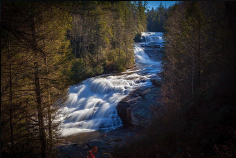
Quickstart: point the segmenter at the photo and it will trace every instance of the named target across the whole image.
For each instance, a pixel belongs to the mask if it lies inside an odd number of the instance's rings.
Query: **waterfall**
[[[161,32],[142,32],[141,36],[142,34],[142,37],[146,38],[145,39],[145,43],[155,43],[161,45],[163,45],[163,41],[164,42],[162,38],[163,37],[163,33]]]
[[[152,61],[149,57],[144,51],[141,47],[137,46],[136,46],[134,51],[135,51],[136,64],[137,63],[145,64],[146,66],[146,64],[149,65],[147,64],[152,65],[159,64],[159,62],[156,62]]]
[[[66,114],[61,116],[60,120],[64,120],[61,126],[61,132],[63,136],[71,135],[77,133],[94,131],[95,130],[103,130],[108,131],[122,126],[122,122],[117,113],[116,107],[119,102],[132,91],[137,87],[144,86],[150,84],[150,77],[160,71],[160,62],[156,62],[152,61],[138,44],[134,45],[135,59],[138,68],[134,70],[129,70],[123,73],[116,75],[103,75],[87,79],[78,85],[71,86],[68,91],[68,98],[66,102],[66,106],[60,110],[61,114]]]

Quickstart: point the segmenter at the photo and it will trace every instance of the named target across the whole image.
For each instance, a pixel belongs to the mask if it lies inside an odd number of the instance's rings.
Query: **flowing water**
[[[142,32],[142,34],[141,34],[144,39],[147,44],[150,43],[154,43],[160,45],[162,47],[164,44],[163,38],[161,37],[163,37],[163,33],[161,32]]]
[[[122,126],[122,122],[117,113],[116,107],[119,102],[132,91],[136,88],[142,86],[151,86],[150,78],[157,75],[156,74],[161,71],[161,63],[151,60],[140,45],[136,43],[134,46],[134,52],[136,65],[135,68],[128,70],[125,72],[117,74],[103,75],[95,77],[90,78],[77,85],[71,86],[68,91],[68,99],[65,107],[59,111],[64,114],[60,119],[64,121],[61,126],[61,135],[66,136],[78,133],[94,131],[95,130],[103,130],[108,131]],[[142,35],[146,40],[146,43],[150,42],[154,42],[161,45],[163,44],[162,33],[148,32],[143,32]]]

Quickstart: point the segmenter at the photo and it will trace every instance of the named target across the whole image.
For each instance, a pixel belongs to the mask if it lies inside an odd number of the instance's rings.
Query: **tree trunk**
[[[127,41],[125,41],[125,49],[126,57],[125,62],[125,66],[127,66],[127,62],[128,54],[127,45]]]
[[[195,61],[194,56],[194,51],[192,51],[192,75],[191,82],[192,92],[192,96],[194,92],[194,65],[195,67],[194,59]]]
[[[10,135],[11,145],[13,157],[14,157],[15,153],[14,146],[13,131],[13,125],[12,121],[13,117],[13,105],[12,101],[13,101],[12,84],[12,66],[10,61],[9,65],[10,63],[9,67],[10,75],[10,95],[9,93],[10,97],[9,95],[10,109],[10,115],[9,113],[10,121]],[[9,60],[10,58],[10,40],[8,46],[8,50]]]
[[[74,44],[75,49],[74,47],[75,51],[75,58],[77,58],[77,27],[76,29],[77,25],[75,23],[75,31],[74,40],[75,46]]]
[[[49,98],[48,113],[48,125],[49,139],[49,156],[52,157],[53,151],[52,152],[53,148],[53,138],[52,134],[53,136],[52,131],[52,122],[51,111],[50,96],[50,92],[49,94]]]
[[[51,108],[51,102],[50,91],[50,87],[47,85],[46,85],[48,93],[48,103],[47,107],[48,123],[48,132],[49,136],[48,149],[49,147],[48,151],[48,155],[49,157],[53,157],[53,143],[52,124]],[[46,64],[45,62],[47,69],[46,67],[47,74],[49,74],[48,65],[48,59],[46,56]]]
[[[32,16],[32,22],[31,26],[32,36],[32,43],[33,47],[32,50],[34,51],[35,55],[35,59],[36,61],[34,63],[34,77],[35,83],[34,81],[35,87],[36,98],[37,106],[38,117],[39,127],[39,135],[41,152],[41,156],[42,158],[46,158],[46,150],[47,152],[46,145],[46,137],[44,125],[43,114],[43,110],[42,106],[40,86],[38,64],[38,60],[39,58],[37,50],[36,32],[35,23],[35,18],[33,14]],[[34,5],[33,3],[32,9],[34,9]]]
[[[200,14],[199,12],[198,21],[198,30],[199,28],[198,33],[198,87],[202,86],[201,85],[201,49],[200,51],[201,47],[201,21]]]
[[[39,125],[39,132],[40,140],[41,152],[41,156],[42,158],[46,158],[46,138],[44,125],[43,114],[42,103],[41,98],[40,83],[38,75],[38,61],[36,61],[35,63],[34,61],[35,77],[34,75],[35,79],[35,88],[37,89],[35,89],[37,104],[38,119]]]

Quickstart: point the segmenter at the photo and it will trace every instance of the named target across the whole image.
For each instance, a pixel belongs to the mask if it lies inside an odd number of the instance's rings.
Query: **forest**
[[[161,106],[155,109],[156,116],[151,124],[143,136],[138,138],[128,145],[116,150],[117,157],[216,157],[236,157],[236,139],[235,135],[236,127],[235,121],[236,113],[236,99],[235,101],[236,91],[235,83],[236,77],[235,69],[236,63],[235,53],[236,9],[236,2],[190,2],[184,1],[176,4],[168,9],[166,13],[167,18],[164,22],[165,36],[166,41],[163,62],[161,93]],[[162,18],[159,7],[155,10],[151,10],[148,17],[152,16],[154,11],[156,15]]]
[[[236,112],[236,88],[235,84],[236,76],[235,69],[236,63],[235,58],[236,3],[232,1],[217,2],[201,1],[182,1],[168,8],[161,5],[148,11],[146,1],[43,1],[20,1],[8,2],[1,2],[1,157],[43,157],[57,157],[57,146],[61,141],[58,128],[60,124],[58,110],[64,105],[67,98],[67,91],[69,86],[81,83],[85,79],[103,74],[122,72],[134,66],[135,62],[134,57],[133,44],[140,40],[141,31],[164,32],[165,45],[162,62],[163,67],[160,97],[160,106],[154,109],[155,116],[149,126],[145,128],[142,136],[132,140],[129,144],[114,149],[112,156],[125,158],[138,157],[236,157],[236,126],[235,122]]]
[[[133,66],[134,60],[132,45],[134,37],[137,33],[145,30],[146,26],[145,4],[141,1],[137,2],[128,2],[122,1],[118,2],[100,1],[56,2],[22,2],[1,2],[1,9],[1,86],[1,153],[3,157],[55,157],[56,151],[55,145],[59,141],[57,129],[60,123],[58,120],[58,109],[62,106],[66,99],[68,86],[74,84],[78,83],[89,77],[101,74],[122,71]]]

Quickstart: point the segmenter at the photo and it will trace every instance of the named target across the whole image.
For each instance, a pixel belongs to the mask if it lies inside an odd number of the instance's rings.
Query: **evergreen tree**
[[[4,113],[1,126],[3,130],[2,137],[3,148],[2,149],[3,156],[9,156],[14,157],[16,156],[23,157],[27,156],[32,157],[51,157],[55,152],[55,142],[57,134],[55,132],[58,126],[55,123],[56,112],[58,108],[57,101],[60,95],[65,92],[66,85],[69,85],[68,78],[61,73],[69,71],[64,67],[69,57],[68,50],[69,43],[65,38],[65,34],[70,25],[70,17],[68,13],[61,9],[43,2],[4,2],[2,6],[2,27],[4,33],[1,38],[5,41],[2,45],[2,62],[1,66],[3,79],[2,80],[1,99],[2,107],[1,112]],[[10,140],[11,146],[7,145]],[[9,140],[9,134],[11,139]]]
[[[165,32],[164,25],[164,24],[167,19],[168,9],[164,7],[162,3],[160,3],[160,4],[154,11],[154,8],[153,8],[149,11],[147,13],[147,30],[155,32]]]
[[[164,40],[166,41],[163,63],[163,71],[161,74],[162,79],[160,99],[161,106],[154,108],[155,116],[151,125],[146,129],[143,138],[134,140],[131,144],[118,148],[115,157],[235,157],[235,121],[233,121],[236,115],[235,99],[236,91],[236,86],[235,81],[236,77],[235,68],[236,64],[235,59],[235,28],[236,22],[235,15],[236,2],[196,2],[184,1],[176,4],[168,9],[168,18],[165,24],[166,31]]]
[[[132,49],[132,44],[135,36],[140,30],[145,30],[146,25],[145,16],[145,4],[139,2],[139,5],[135,5],[135,3],[122,1],[116,2],[107,2],[103,1],[101,2],[79,2],[75,5],[72,6],[72,10],[80,10],[80,12],[72,12],[73,20],[73,24],[72,28],[69,32],[69,36],[73,47],[73,51],[75,55],[78,59],[73,62],[71,77],[74,83],[78,83],[87,78],[93,76],[98,75],[104,73],[109,73],[115,71],[123,71],[127,68],[131,68],[134,63],[134,57]]]

